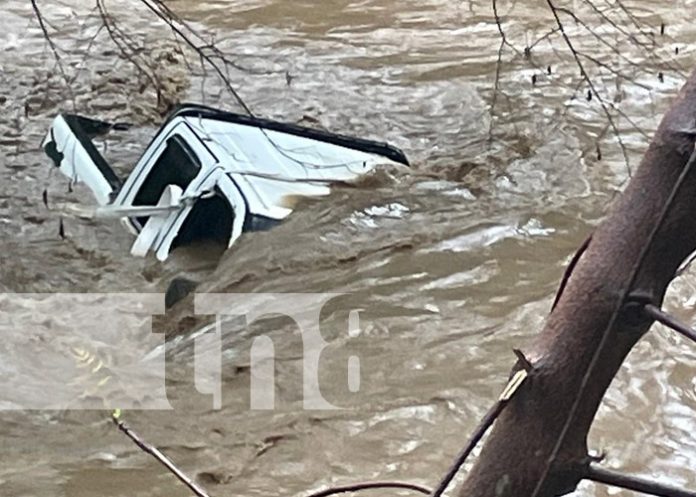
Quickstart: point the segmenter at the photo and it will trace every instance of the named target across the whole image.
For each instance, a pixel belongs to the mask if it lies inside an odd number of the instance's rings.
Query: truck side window
[[[165,148],[149,172],[136,195],[133,201],[133,205],[156,205],[166,186],[170,184],[178,185],[183,191],[198,174],[201,168],[199,159],[180,135],[174,135],[168,139]],[[139,217],[138,222],[143,226],[149,217]]]

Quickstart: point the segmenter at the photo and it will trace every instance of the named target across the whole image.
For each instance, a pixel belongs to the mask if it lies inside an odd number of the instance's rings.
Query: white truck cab
[[[269,228],[291,214],[295,197],[326,195],[331,183],[354,180],[381,165],[392,164],[409,165],[404,153],[390,145],[259,118],[236,114],[198,105],[187,104],[181,106],[168,117],[127,178],[121,181],[91,142],[92,137],[119,126],[76,115],[62,114],[56,117],[43,143],[43,148],[56,167],[73,182],[82,182],[91,189],[98,203],[94,216],[122,218],[127,227],[138,235],[131,252],[140,256],[152,251],[163,261],[174,248],[198,240],[213,240],[231,246],[243,232]]]

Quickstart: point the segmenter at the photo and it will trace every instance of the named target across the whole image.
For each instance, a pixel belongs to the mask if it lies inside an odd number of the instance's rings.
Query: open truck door
[[[84,183],[91,191],[100,205],[106,205],[110,203],[121,186],[121,181],[104,159],[93,144],[90,138],[104,133],[115,126],[105,122],[69,114],[61,114],[55,118],[49,131],[42,144],[43,149],[63,175],[67,177],[74,183]]]

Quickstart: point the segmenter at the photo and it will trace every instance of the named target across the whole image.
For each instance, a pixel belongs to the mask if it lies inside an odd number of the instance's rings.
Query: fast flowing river
[[[596,96],[591,99],[561,38],[540,41],[526,58],[522,49],[555,27],[544,1],[500,3],[502,26],[519,52],[505,46],[497,72],[499,34],[489,1],[401,0],[247,0],[171,1],[168,6],[228,53],[243,69],[230,69],[230,81],[256,114],[389,142],[404,149],[413,164],[411,172],[391,172],[299,206],[288,221],[269,232],[244,236],[220,261],[203,248],[174,255],[165,265],[128,255],[133,239],[119,224],[64,217],[61,239],[57,203],[89,204],[89,193],[52,173],[38,146],[55,113],[65,109],[136,124],[129,131],[109,138],[104,152],[122,175],[135,163],[160,121],[155,99],[103,31],[90,43],[100,24],[91,3],[38,1],[61,56],[70,91],[26,0],[2,0],[0,76],[4,90],[0,96],[0,290],[5,293],[162,292],[179,273],[200,281],[200,292],[343,293],[326,313],[324,336],[329,345],[319,368],[322,394],[341,410],[302,409],[302,343],[296,328],[279,318],[250,328],[224,331],[222,407],[191,389],[194,341],[178,338],[169,362],[173,411],[125,411],[125,419],[145,438],[161,448],[215,496],[292,496],[333,483],[396,478],[433,486],[503,387],[514,358],[511,349],[523,346],[541,328],[566,262],[604,213],[627,176],[626,160]],[[0,411],[0,494],[10,496],[186,496],[186,489],[113,427],[107,411],[54,410],[48,411]],[[696,487],[696,346],[657,326],[634,350],[607,395],[590,436],[593,449],[607,452],[607,465],[677,485]],[[613,29],[584,2],[574,4],[604,44],[567,18],[568,30],[578,47],[605,67],[583,57],[604,100],[622,112],[613,111],[630,166],[636,166],[645,147],[650,133],[694,62],[694,0],[657,3],[644,0],[625,3],[632,17],[617,7],[609,12],[621,25]],[[105,1],[110,14],[139,43],[144,43],[166,86],[167,99],[235,106],[210,69],[205,78],[189,55],[190,71],[168,29],[135,0]],[[5,297],[1,372],[3,393],[21,392],[28,382],[43,381],[48,396],[55,386],[49,374],[71,351],[42,326],[28,330],[10,324],[35,312],[32,298]],[[249,411],[248,347],[260,333],[272,337],[277,358],[275,409]],[[681,318],[696,322],[696,272],[675,280],[667,303]],[[148,343],[118,338],[100,349],[101,359],[158,352]],[[347,389],[347,355],[360,358],[361,374],[358,392]],[[90,328],[76,315],[69,345],[89,344]],[[584,482],[576,495],[616,495],[616,491]],[[174,321],[184,336],[196,328],[180,308]],[[632,33],[645,45],[650,38],[638,30],[653,31],[655,52],[627,41]],[[348,333],[348,311],[360,309],[360,326]],[[100,383],[85,378],[85,388],[98,399]],[[615,1],[597,0],[601,10]],[[47,188],[49,209],[41,198]]]

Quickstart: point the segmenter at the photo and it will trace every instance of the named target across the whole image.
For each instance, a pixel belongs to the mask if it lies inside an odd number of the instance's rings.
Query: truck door
[[[158,223],[157,235],[149,245],[159,260],[165,260],[174,248],[197,241],[217,242],[227,248],[241,235],[247,216],[246,202],[234,183],[220,167],[216,167],[202,178],[198,178],[192,183],[194,198],[189,197],[189,201],[179,210],[169,215]],[[141,236],[154,225],[154,218],[146,226]]]
[[[156,205],[167,185],[178,185],[183,191],[185,196],[190,194],[189,187],[194,181],[210,172],[217,163],[217,159],[185,122],[179,120],[171,123],[161,132],[142,157],[124,184],[114,204],[125,206]],[[148,219],[147,215],[129,219],[136,231],[140,231]]]

